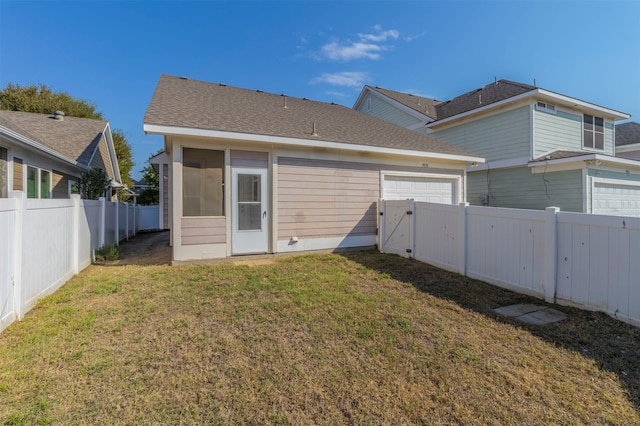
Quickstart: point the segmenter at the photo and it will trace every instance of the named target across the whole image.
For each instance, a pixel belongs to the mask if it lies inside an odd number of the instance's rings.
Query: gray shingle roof
[[[375,87],[375,90],[404,105],[433,119],[437,118],[436,106],[441,103],[441,101],[412,94],[399,92],[378,87]]]
[[[144,118],[144,124],[195,128],[200,129],[323,141],[454,155],[479,157],[474,154],[429,137],[343,106],[228,86],[166,75],[162,74]]]
[[[61,121],[53,119],[53,115],[0,110],[0,125],[47,147],[60,154],[87,167],[107,125],[106,121],[84,118],[66,117]]]
[[[550,153],[540,157],[534,159],[530,162],[542,162],[550,160],[554,160],[570,158],[578,157],[593,154],[592,152],[580,151],[573,151],[557,150]]]
[[[440,120],[494,103],[537,89],[535,86],[504,80],[498,80],[498,81],[456,97],[446,102],[443,102],[436,106],[437,112],[437,119]]]
[[[640,143],[640,123],[634,122],[626,122],[628,123],[620,124],[616,125],[615,130],[615,142],[616,146],[620,146]]]
[[[535,86],[514,82],[507,80],[499,80],[480,88],[466,93],[444,102],[427,98],[376,87],[373,89],[435,120],[440,120],[510,98],[536,89]]]

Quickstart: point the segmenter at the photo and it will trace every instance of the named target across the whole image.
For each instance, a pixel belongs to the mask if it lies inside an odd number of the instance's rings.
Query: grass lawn
[[[557,306],[570,317],[561,323],[532,327],[495,315],[491,309],[513,303],[542,302],[396,256],[367,252],[280,258],[271,264],[253,266],[225,264],[206,266],[92,266],[0,335],[0,422],[7,424],[360,424],[640,424],[640,330],[600,314]]]

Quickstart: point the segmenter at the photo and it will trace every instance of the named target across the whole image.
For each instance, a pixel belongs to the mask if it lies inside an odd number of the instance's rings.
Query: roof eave
[[[438,153],[427,151],[421,151],[405,149],[391,148],[373,146],[321,140],[322,139],[305,139],[286,137],[224,131],[174,126],[144,123],[143,127],[145,133],[165,135],[179,135],[205,137],[225,139],[251,141],[293,146],[328,148],[338,149],[352,151],[399,155],[414,156],[420,156],[443,160],[484,163],[485,159],[481,157],[454,154]]]
[[[0,133],[5,135],[13,139],[18,142],[43,152],[50,156],[63,161],[70,164],[83,170],[87,170],[86,166],[44,145],[3,126],[0,126]]]
[[[640,161],[609,156],[596,153],[589,153],[589,154],[566,158],[537,161],[532,161],[528,163],[528,167],[538,167],[548,165],[566,164],[574,162],[577,163],[587,161],[596,161],[623,166],[630,166],[640,168]]]
[[[629,114],[603,107],[574,98],[556,93],[543,89],[538,88],[527,92],[478,108],[443,119],[426,124],[427,129],[433,127],[487,111],[496,108],[523,100],[529,98],[539,97],[544,99],[556,101],[566,105],[570,105],[605,115],[609,118],[613,118],[615,121],[630,118]]]
[[[457,120],[477,114],[512,103],[531,97],[535,96],[540,89],[535,89],[494,103],[492,103],[479,108],[474,109],[458,114],[446,118],[441,120],[437,120],[426,124],[426,127],[429,128]]]

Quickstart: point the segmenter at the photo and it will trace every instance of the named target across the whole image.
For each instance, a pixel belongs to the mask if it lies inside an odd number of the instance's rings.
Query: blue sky
[[[0,0],[0,87],[10,83],[25,85],[41,83],[95,103],[114,128],[124,129],[134,153],[136,179],[148,156],[162,147],[161,137],[142,133],[142,119],[160,74],[164,73],[352,106],[364,84],[368,84],[445,100],[503,78],[537,85],[543,88],[631,114],[633,120],[640,121],[640,1],[434,1],[406,2],[358,1],[348,2],[326,1],[234,1],[26,1]]]

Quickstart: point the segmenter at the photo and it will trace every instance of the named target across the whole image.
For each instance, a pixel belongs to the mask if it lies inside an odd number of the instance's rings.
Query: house
[[[228,257],[235,255],[373,246],[377,237],[377,201],[381,198],[413,198],[445,203],[458,203],[465,200],[466,165],[484,159],[466,151],[343,106],[178,77],[162,75],[144,117],[144,132],[163,136],[168,165],[171,240],[174,261]]]
[[[486,158],[486,163],[468,170],[467,197],[470,204],[529,209],[543,209],[549,206],[556,206],[566,211],[607,214],[640,215],[640,162],[616,156],[614,122],[630,117],[624,113],[534,86],[505,80],[500,80],[446,101],[441,101],[365,85],[353,108],[364,113],[398,124],[413,131],[428,135]]]
[[[167,153],[163,151],[150,158],[149,161],[152,166],[158,175],[159,187],[159,219],[160,229],[170,229],[170,210],[171,206],[170,202],[169,181],[169,173],[170,159]]]
[[[103,169],[111,180],[113,187],[122,186],[109,123],[105,121],[85,118],[66,117],[59,110],[53,115],[0,110],[0,198],[6,198],[9,191],[25,191],[28,198],[68,198],[73,191],[73,185],[78,182],[82,173],[90,168],[97,167]]]
[[[616,125],[615,132],[615,142],[616,146],[615,151],[615,156],[635,160],[640,160],[640,123],[634,122],[628,122],[626,123]]]

